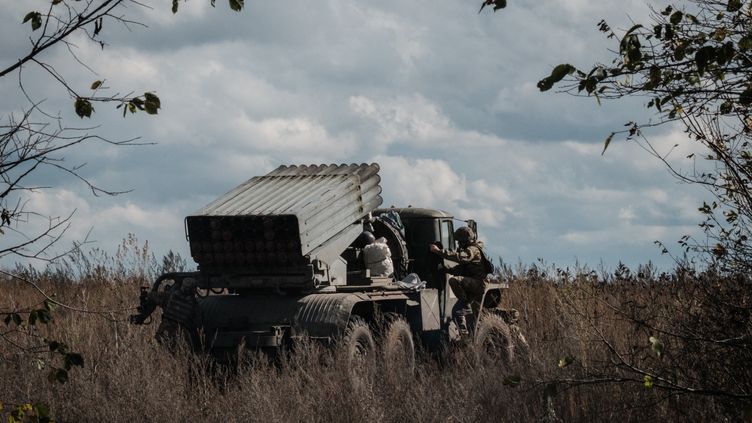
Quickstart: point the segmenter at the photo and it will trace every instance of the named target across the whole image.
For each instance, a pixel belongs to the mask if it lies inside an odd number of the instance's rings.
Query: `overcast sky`
[[[82,92],[95,80],[104,80],[109,93],[155,91],[163,101],[159,116],[136,115],[124,118],[113,106],[99,104],[92,118],[82,121],[73,113],[73,100],[50,79],[29,65],[21,75],[33,99],[45,99],[45,110],[62,115],[69,126],[100,126],[98,133],[115,140],[137,136],[156,145],[123,148],[88,146],[66,153],[69,164],[87,163],[81,173],[102,187],[133,192],[112,198],[93,197],[81,183],[60,173],[40,172],[35,181],[56,187],[33,196],[29,206],[54,215],[77,209],[66,243],[83,238],[89,230],[96,246],[110,251],[131,232],[161,255],[171,249],[188,256],[182,218],[252,176],[264,174],[281,164],[379,162],[385,205],[441,208],[461,218],[476,218],[490,254],[511,263],[531,263],[538,258],[563,266],[579,263],[614,268],[620,260],[631,266],[651,260],[666,268],[672,263],[652,242],[660,240],[673,247],[682,234],[697,233],[698,208],[706,194],[695,187],[677,183],[660,163],[636,146],[617,139],[601,157],[604,137],[630,120],[649,118],[641,99],[598,105],[594,99],[538,91],[535,83],[563,61],[584,67],[609,58],[607,48],[615,46],[595,29],[601,19],[622,30],[647,17],[649,7],[640,0],[574,0],[510,1],[507,10],[477,14],[480,0],[352,1],[248,1],[242,13],[231,12],[222,0],[213,9],[207,0],[181,1],[179,14],[172,15],[169,1],[149,2],[151,11],[134,5],[120,11],[148,27],[105,25],[101,35],[108,45],[103,49],[79,36],[72,39],[74,52],[92,71],[82,68],[64,48],[46,52],[41,56]],[[45,8],[49,1],[0,0],[0,68],[16,61],[28,47],[29,26],[20,24],[27,11]],[[0,114],[5,118],[25,106],[14,75],[0,79]],[[651,139],[663,152],[680,142],[676,164],[689,149],[680,130],[665,128],[648,133]]]

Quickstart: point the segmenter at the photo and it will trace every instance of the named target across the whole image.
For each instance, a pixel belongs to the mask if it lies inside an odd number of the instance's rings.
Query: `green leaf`
[[[635,67],[637,63],[638,63],[642,60],[643,56],[639,43],[633,43],[627,52],[627,58],[630,66]]]
[[[724,65],[732,60],[736,54],[736,51],[733,42],[729,41],[722,46],[716,49],[716,60],[719,65]],[[723,79],[724,74],[722,73],[719,79]]]
[[[591,77],[585,81],[585,83],[584,87],[587,93],[590,94],[596,89],[597,85],[597,81],[595,78]]]
[[[723,41],[727,36],[728,32],[727,30],[724,26],[713,31],[711,34],[712,39],[719,42]]]
[[[36,414],[39,419],[39,421],[49,421],[50,414],[50,410],[48,405],[41,403],[35,403],[34,405],[34,409]],[[48,420],[43,420],[43,419],[47,419]]]
[[[538,82],[537,87],[543,92],[548,90],[553,87],[554,84],[562,80],[566,75],[571,74],[576,70],[572,65],[568,64],[559,64],[553,69],[551,73],[548,77],[544,78]]]
[[[644,26],[640,24],[633,25],[625,34],[625,38],[630,34],[638,29],[642,28]]]
[[[568,366],[573,363],[574,359],[570,356],[566,356],[562,358],[561,357],[558,363],[558,367],[560,368],[564,368]]]
[[[35,310],[37,314],[38,320],[45,324],[46,324],[52,321],[52,316],[48,310],[46,309],[38,309],[40,310]]]
[[[604,147],[602,152],[602,156],[604,154],[606,150],[609,146],[615,134],[615,132],[612,132],[606,139],[604,143]]]
[[[656,353],[659,358],[662,357],[664,349],[664,345],[663,344],[658,338],[654,336],[650,336],[649,341],[651,345],[651,349]]]
[[[649,74],[649,78],[643,87],[643,90],[647,91],[651,91],[658,87],[662,80],[661,69],[657,66],[654,65],[650,67]]]
[[[675,32],[672,25],[666,24],[665,28],[664,39],[665,40],[669,40],[673,39]]]
[[[91,85],[91,90],[95,90],[99,88],[102,84],[102,81],[100,80],[96,80],[98,81],[94,81]]]
[[[568,64],[560,64],[555,67],[552,72],[550,77],[552,78],[553,82],[557,82],[564,78],[567,74],[571,74],[576,69],[572,65]]]
[[[65,369],[53,368],[48,374],[48,382],[53,383],[58,382],[62,384],[66,383],[68,380],[68,373]]]
[[[704,72],[708,64],[714,60],[716,52],[714,47],[710,46],[704,46],[698,50],[695,54],[695,62],[696,62],[699,74],[702,75]]]
[[[520,376],[515,374],[516,375],[510,375],[505,377],[502,382],[504,386],[514,386],[512,387],[519,385],[521,381],[521,377]]]
[[[496,12],[497,10],[505,8],[507,5],[507,0],[485,0],[481,5],[481,6],[478,12],[479,13],[487,6],[493,5],[493,11]]]
[[[161,103],[159,97],[152,93],[144,93],[145,100],[143,104],[144,110],[149,114],[157,114],[159,109],[161,108]]]
[[[719,108],[719,112],[722,114],[726,114],[730,113],[733,109],[733,103],[729,101],[726,101],[721,104]]]
[[[744,3],[740,0],[729,0],[727,4],[727,6],[726,10],[729,12],[735,12],[741,9]]]
[[[38,370],[42,370],[45,366],[45,361],[40,358],[35,358],[33,361],[33,363]]]
[[[244,0],[229,0],[229,5],[232,10],[237,12],[241,11],[244,5]]]
[[[645,375],[643,381],[644,379],[644,383],[643,383],[646,388],[652,388],[654,384],[652,376],[648,375]]]
[[[78,97],[74,104],[75,111],[77,115],[81,118],[85,117],[90,118],[92,113],[94,109],[90,101],[86,99]]]
[[[739,97],[739,103],[744,106],[749,106],[752,102],[752,86],[750,86],[741,93]]]
[[[22,23],[26,23],[27,21],[31,21],[31,26],[33,31],[38,29],[40,28],[42,24],[42,19],[41,14],[42,13],[33,11],[26,14],[24,18]]]
[[[54,311],[56,307],[56,304],[51,301],[47,299],[46,299],[43,304],[45,309],[49,311]]]
[[[680,23],[683,17],[683,13],[680,11],[676,11],[670,16],[670,20],[671,24],[676,25]]]
[[[64,366],[67,371],[72,367],[75,366],[83,367],[84,363],[83,357],[77,353],[66,353],[64,357]]]
[[[748,50],[752,49],[752,35],[747,35],[739,40],[738,45],[739,50],[745,51]]]

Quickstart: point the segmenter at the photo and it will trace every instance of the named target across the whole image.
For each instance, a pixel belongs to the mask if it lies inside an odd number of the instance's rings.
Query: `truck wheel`
[[[475,348],[479,364],[484,365],[500,365],[510,370],[514,361],[514,343],[511,330],[507,323],[500,316],[489,314],[481,319],[476,329],[475,338]]]
[[[351,319],[344,333],[342,340],[342,345],[349,376],[354,385],[360,385],[368,376],[372,367],[371,361],[374,359],[375,345],[371,329],[365,321],[356,316]]]
[[[395,374],[404,375],[413,374],[415,366],[415,347],[411,329],[408,323],[403,318],[399,318],[392,321],[386,330],[382,339],[382,346],[384,357],[384,364],[388,375]]]

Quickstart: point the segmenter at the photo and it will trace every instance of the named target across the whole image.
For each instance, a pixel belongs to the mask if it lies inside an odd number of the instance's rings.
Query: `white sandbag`
[[[393,264],[391,258],[391,253],[386,243],[386,238],[381,237],[373,243],[368,245],[363,248],[363,255],[366,268],[370,270],[371,276],[380,277],[384,277],[392,275],[393,271]]]

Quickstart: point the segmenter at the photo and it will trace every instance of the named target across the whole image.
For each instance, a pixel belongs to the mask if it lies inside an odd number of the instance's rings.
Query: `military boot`
[[[469,336],[469,332],[465,315],[459,315],[457,316],[456,317],[456,321],[459,333],[461,337],[464,337]]]
[[[456,311],[455,320],[457,324],[459,333],[463,337],[469,336],[469,328],[467,322],[467,316],[472,314],[472,310],[466,306]]]

